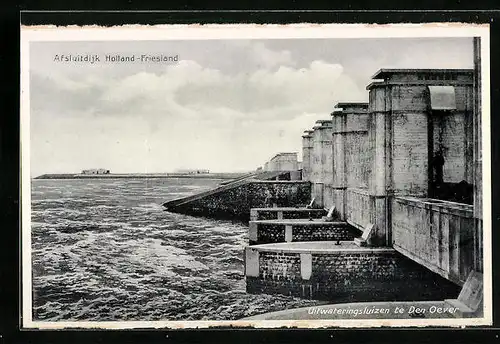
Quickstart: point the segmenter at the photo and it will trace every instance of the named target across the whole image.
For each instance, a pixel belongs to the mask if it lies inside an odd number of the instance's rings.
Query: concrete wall
[[[348,191],[350,188],[357,189],[367,189],[370,175],[372,157],[373,151],[370,149],[368,131],[369,119],[367,112],[367,104],[363,103],[338,103],[337,107],[343,106],[342,112],[338,110],[332,113],[333,133],[333,164],[332,187],[331,191],[334,204],[339,213],[339,217],[359,227],[364,227],[367,223],[358,223],[356,218],[351,218],[352,212],[348,207]]]
[[[279,206],[305,206],[310,202],[311,186],[309,182],[297,181],[256,181],[219,192],[178,207],[175,211],[192,215],[199,215],[218,218],[239,218],[245,220],[249,220],[251,208],[273,206],[269,203],[275,203]]]
[[[323,205],[325,209],[329,209],[332,206],[336,206],[336,202],[335,197],[335,189],[334,189],[332,184],[324,184],[323,187]],[[339,213],[336,207],[335,214],[337,217]]]
[[[346,113],[345,120],[346,122],[344,130],[344,135],[345,159],[347,182],[347,187],[363,188],[367,188],[368,178],[371,167],[369,164],[371,155],[368,146],[368,115],[365,113],[360,113],[355,109]]]
[[[268,166],[268,171],[295,171],[299,169],[297,157],[297,153],[279,153],[270,160]]]
[[[363,189],[349,188],[346,192],[346,198],[345,217],[348,222],[352,225],[360,229],[364,228],[368,223],[374,223],[374,198],[367,190]]]
[[[392,157],[391,180],[387,186],[392,188],[394,194],[427,196],[428,184],[428,156],[427,133],[428,129],[427,124],[427,114],[423,113],[400,113],[392,115],[393,130]]]
[[[245,252],[247,293],[259,293],[280,294],[339,302],[399,300],[432,300],[450,298],[456,298],[460,289],[455,285],[390,249],[366,249],[362,251],[340,250],[333,254],[288,252],[284,251],[275,252],[252,250],[252,247],[247,247]]]
[[[311,196],[311,200],[313,197],[315,201],[313,206],[315,207],[319,207],[324,208],[324,184],[321,182],[313,182],[311,186],[311,191],[312,189]]]
[[[445,163],[443,167],[443,176],[444,182],[453,183],[458,183],[462,181],[466,181],[471,184],[474,184],[473,175],[473,138],[472,127],[473,115],[472,113],[473,101],[472,85],[468,86],[454,86],[456,103],[456,109],[451,111],[432,111],[431,115],[431,119],[433,135],[433,151],[442,150]]]
[[[397,197],[393,200],[392,211],[392,229],[393,247],[400,252],[446,278],[460,285],[464,283],[470,272],[475,268],[475,261],[482,258],[474,255],[474,229],[473,206],[450,202],[433,200],[425,200],[408,197]]]
[[[374,199],[369,203],[373,206],[363,209],[364,214],[357,214],[358,218],[365,219],[371,217],[375,224],[378,241],[387,245],[392,243],[391,205],[393,196],[406,196],[427,197],[432,193],[430,187],[434,178],[434,171],[431,162],[438,147],[443,148],[445,163],[443,170],[444,181],[456,183],[462,180],[472,181],[472,120],[471,115],[472,83],[470,71],[433,71],[423,72],[410,70],[393,72],[389,70],[382,73],[377,73],[376,77],[384,78],[385,82],[376,82],[369,86],[369,149],[372,155],[371,170],[368,180],[369,193]],[[452,86],[455,103],[449,110],[433,110],[429,85]]]

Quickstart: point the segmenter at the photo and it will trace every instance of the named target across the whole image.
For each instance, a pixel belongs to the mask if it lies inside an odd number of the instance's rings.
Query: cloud
[[[377,69],[391,67],[411,68],[468,67],[472,60],[471,39],[438,39],[394,39],[242,40],[158,41],[110,42],[34,42],[31,46],[30,84],[32,168],[33,174],[56,172],[76,172],[83,168],[106,167],[115,172],[167,171],[179,168],[208,168],[215,171],[223,171],[253,169],[279,151],[300,151],[302,130],[311,128],[317,119],[326,119],[337,101],[367,101],[365,86],[370,82],[370,77]],[[54,63],[53,54],[164,53],[178,53],[181,60],[177,65],[145,64],[97,64],[89,65]]]
[[[301,132],[312,126],[317,119],[327,118],[336,101],[344,100],[364,100],[365,90],[344,73],[343,65],[317,60],[302,68],[296,67],[290,53],[286,51],[273,52],[261,44],[254,44],[247,51],[251,60],[257,59],[251,54],[259,54],[259,68],[250,71],[230,72],[203,66],[193,60],[184,60],[154,72],[140,71],[112,77],[105,73],[72,73],[37,70],[31,73],[32,159],[34,174],[50,172],[76,172],[84,168],[104,167],[116,172],[159,172],[184,168],[208,168],[214,171],[251,170],[262,164],[278,151],[301,151]]]
[[[290,51],[286,50],[275,51],[267,48],[264,43],[261,42],[251,43],[251,47],[250,53],[252,58],[257,61],[260,61],[260,65],[265,68],[271,68],[276,66],[291,65],[295,64]]]
[[[216,69],[204,68],[193,61],[182,61],[177,65],[169,66],[160,74],[143,72],[121,78],[109,79],[94,77],[83,77],[73,80],[58,75],[44,76],[35,73],[32,77],[32,107],[33,111],[54,112],[67,112],[69,117],[73,111],[79,115],[85,113],[95,116],[131,116],[141,115],[149,118],[204,117],[209,113],[214,118],[231,116],[235,119],[240,119],[266,121],[278,119],[289,119],[306,112],[328,112],[337,99],[350,100],[364,98],[364,90],[356,85],[343,71],[343,66],[314,60],[307,68],[298,68],[284,66],[274,69],[261,69],[251,73],[241,73],[234,75],[227,75]]]

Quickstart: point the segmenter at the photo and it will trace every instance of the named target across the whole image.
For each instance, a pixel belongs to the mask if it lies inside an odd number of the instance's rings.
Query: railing
[[[469,205],[432,199],[405,197],[396,197],[393,202],[392,209],[392,231],[393,245],[396,250],[446,278],[460,285],[464,283],[470,271],[474,269],[480,258],[473,248],[476,239],[473,215],[473,207]]]

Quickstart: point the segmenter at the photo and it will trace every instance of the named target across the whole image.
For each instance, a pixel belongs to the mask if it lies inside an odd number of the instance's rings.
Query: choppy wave
[[[231,320],[264,312],[315,304],[318,302],[276,295],[252,295],[246,293],[243,269],[243,249],[247,241],[247,227],[242,224],[169,213],[163,210],[161,202],[215,187],[218,181],[197,179],[160,180],[124,180],[33,180],[32,191],[33,319],[38,320],[63,321],[72,320]]]

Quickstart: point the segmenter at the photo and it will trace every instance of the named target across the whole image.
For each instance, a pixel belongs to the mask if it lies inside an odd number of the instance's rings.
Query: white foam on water
[[[150,240],[142,246],[135,248],[133,260],[140,260],[158,272],[173,273],[169,268],[176,267],[183,267],[194,271],[207,270],[208,267],[197,261],[183,249],[174,246],[166,245],[162,245],[162,240]]]
[[[239,224],[165,212],[161,205],[165,200],[187,195],[202,189],[211,189],[198,180],[196,185],[184,185],[190,180],[168,181],[132,181],[124,180],[88,181],[77,180],[57,184],[49,189],[40,189],[34,185],[34,207],[33,216],[33,258],[35,267],[33,274],[35,318],[47,320],[133,320],[153,320],[224,319],[246,315],[253,305],[262,305],[262,311],[282,309],[290,305],[306,305],[291,298],[283,297],[276,301],[264,296],[246,294],[241,253],[247,236],[247,227]],[[67,298],[75,294],[74,302]],[[66,188],[72,188],[70,196]],[[221,314],[215,311],[221,307]]]

